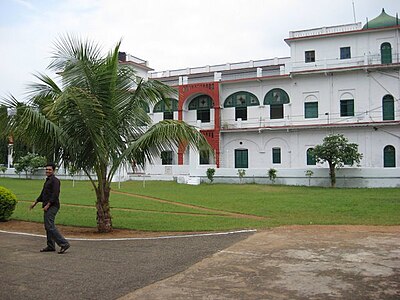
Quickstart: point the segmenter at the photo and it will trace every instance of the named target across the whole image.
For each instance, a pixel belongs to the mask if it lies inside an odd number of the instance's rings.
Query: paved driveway
[[[43,246],[44,238],[0,233],[0,290],[2,299],[118,299],[122,300],[143,299],[285,299],[363,299],[400,299],[400,227],[326,226],[298,226],[277,228],[252,234],[248,233],[226,235],[152,240],[118,241],[73,241],[71,249],[64,255],[37,252]]]
[[[45,244],[45,237],[18,235],[0,232],[0,296],[1,300],[12,299],[75,299],[115,299],[130,292],[183,271],[192,265],[209,256],[251,235],[250,233],[195,237],[186,237],[152,240],[104,241],[71,241],[71,248],[63,255],[55,253],[40,253],[39,251]]]
[[[331,299],[371,300],[384,299],[400,299],[400,227],[379,228],[358,226],[352,227],[330,226],[326,227],[310,226],[302,227],[276,228],[271,230],[257,233],[198,263],[181,273],[127,295],[120,300],[147,299],[151,300],[164,299],[284,299],[290,300]]]

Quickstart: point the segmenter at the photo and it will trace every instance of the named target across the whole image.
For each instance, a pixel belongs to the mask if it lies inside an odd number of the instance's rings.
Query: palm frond
[[[182,121],[172,120],[163,120],[154,125],[140,137],[136,140],[131,142],[128,147],[120,157],[119,164],[123,161],[130,161],[134,160],[139,164],[143,164],[146,159],[151,163],[155,157],[159,155],[162,151],[173,147],[188,146],[197,149],[202,149],[202,151],[212,151],[211,147],[204,136],[194,127]],[[118,168],[113,166],[113,168],[110,172],[115,172]]]

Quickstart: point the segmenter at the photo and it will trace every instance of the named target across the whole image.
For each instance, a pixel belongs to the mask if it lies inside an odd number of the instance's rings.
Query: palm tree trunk
[[[97,224],[98,232],[103,233],[112,232],[112,222],[109,203],[110,188],[105,179],[106,178],[102,178],[102,180],[99,180],[97,189],[96,190],[97,200],[96,204],[97,212]]]

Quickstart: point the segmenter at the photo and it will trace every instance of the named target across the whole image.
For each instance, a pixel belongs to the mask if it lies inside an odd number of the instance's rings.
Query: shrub
[[[238,169],[238,173],[237,174],[239,175],[240,183],[242,183],[243,179],[246,174],[246,170],[244,169]]]
[[[12,214],[15,208],[17,201],[17,199],[15,195],[9,190],[1,186],[0,187],[0,221],[7,221],[8,219]]]
[[[215,169],[213,168],[208,168],[206,173],[207,177],[210,181],[210,183],[212,183],[214,179]]]
[[[1,171],[4,175],[7,170],[7,167],[0,165],[0,173]]]
[[[277,170],[273,168],[271,168],[270,170],[269,168],[268,174],[270,181],[272,181],[274,184],[277,176]]]

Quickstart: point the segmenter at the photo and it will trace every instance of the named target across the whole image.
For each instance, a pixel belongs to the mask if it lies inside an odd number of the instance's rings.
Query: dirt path
[[[208,208],[200,206],[182,203],[169,200],[162,199],[154,197],[141,195],[132,193],[113,191],[111,191],[112,193],[125,195],[128,196],[141,198],[149,200],[158,201],[156,202],[172,204],[178,206],[206,211],[208,212],[212,212],[216,213],[221,216],[226,216],[238,218],[244,218],[256,220],[262,220],[266,219],[263,217],[252,215],[237,213]]]
[[[195,209],[200,210],[206,212],[213,212],[213,215],[208,214],[184,212],[174,212],[160,211],[139,209],[123,208],[118,208],[112,207],[111,209],[115,211],[126,211],[141,212],[158,213],[176,215],[201,216],[211,216],[224,217],[243,218],[257,220],[264,220],[265,217],[231,212],[214,209],[193,205],[162,199],[154,197],[146,196],[132,193],[112,191],[112,193],[124,195],[130,197],[142,198],[148,200],[164,203],[170,204],[182,207]],[[69,204],[63,203],[62,206],[73,207],[77,207],[90,208],[95,209],[94,206],[78,204]],[[18,200],[21,202],[27,203],[31,203],[31,200]]]

